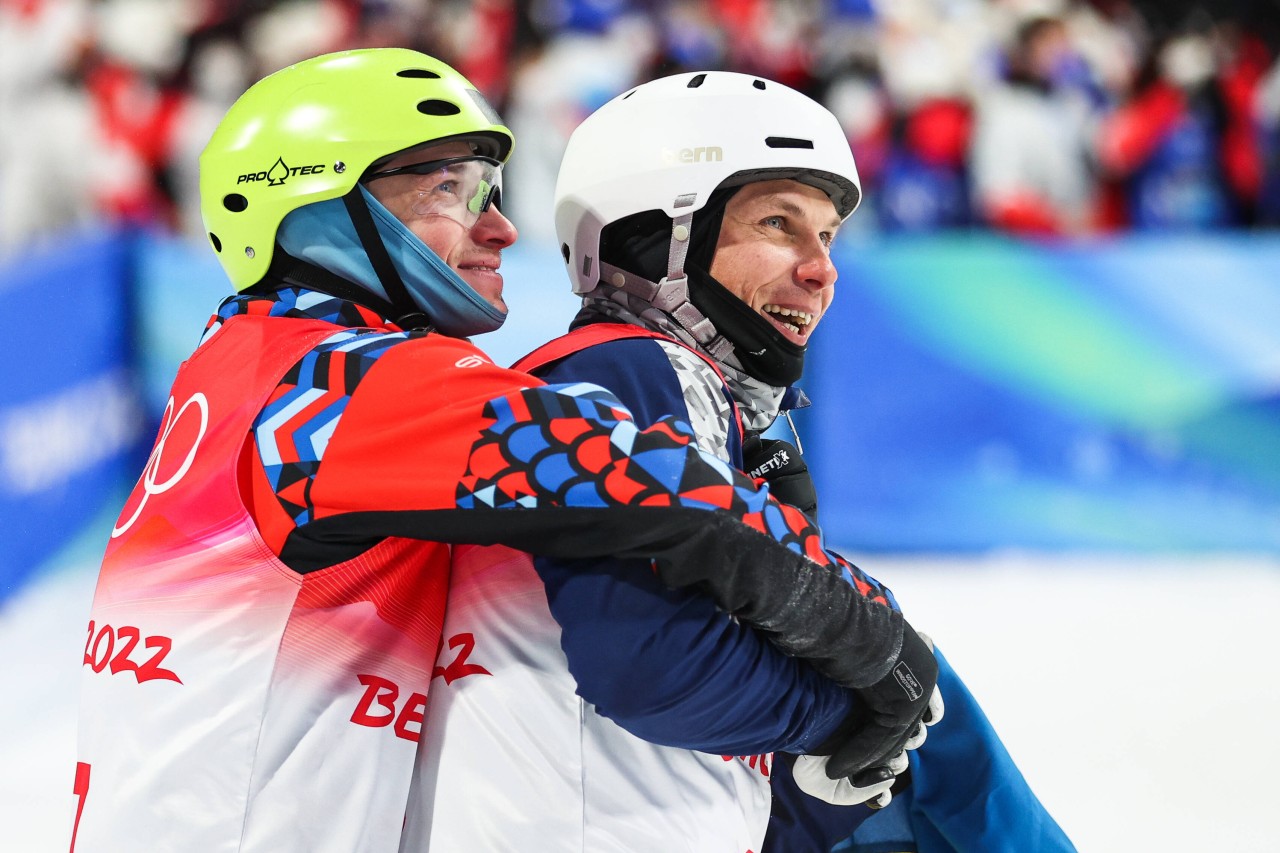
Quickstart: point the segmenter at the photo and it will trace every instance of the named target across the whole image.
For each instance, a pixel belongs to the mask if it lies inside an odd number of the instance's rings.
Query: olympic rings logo
[[[150,497],[167,491],[172,488],[186,475],[194,461],[197,450],[208,428],[209,410],[207,399],[203,393],[195,392],[174,415],[175,400],[172,396],[168,400],[163,417],[161,434],[145,466],[139,482],[143,491],[142,497],[137,507],[127,521],[112,528],[111,539],[116,538],[126,532],[137,520]],[[176,424],[193,404],[197,407],[201,418],[198,432],[184,460],[175,473],[162,483],[156,481],[157,476],[167,441]]]

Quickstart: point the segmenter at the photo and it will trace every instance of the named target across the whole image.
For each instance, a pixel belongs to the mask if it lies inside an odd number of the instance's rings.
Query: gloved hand
[[[744,472],[754,479],[763,479],[768,483],[771,494],[781,502],[798,508],[812,519],[817,519],[817,497],[811,475],[801,454],[794,446],[785,440],[760,438],[754,434],[745,440],[743,446]]]
[[[899,775],[908,768],[908,760],[905,750],[885,765],[864,771],[854,778],[843,777],[832,779],[828,772],[829,757],[810,755],[798,755],[792,768],[792,775],[798,787],[807,794],[832,804],[846,806],[866,803],[870,808],[878,809],[888,805],[892,798],[891,789]]]
[[[938,666],[929,643],[904,622],[903,644],[899,659],[886,677],[869,687],[853,691],[860,701],[854,713],[851,731],[834,749],[827,764],[827,772],[834,779],[857,777],[865,771],[886,765],[903,750],[918,748],[926,736],[926,726],[936,724],[944,710],[941,698],[936,689]]]

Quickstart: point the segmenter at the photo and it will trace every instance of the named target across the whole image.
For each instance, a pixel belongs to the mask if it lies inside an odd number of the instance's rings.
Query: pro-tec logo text
[[[253,182],[267,181],[269,186],[279,186],[284,184],[289,177],[322,173],[326,167],[323,163],[297,167],[289,167],[281,157],[268,170],[243,174],[238,177],[237,184]]]

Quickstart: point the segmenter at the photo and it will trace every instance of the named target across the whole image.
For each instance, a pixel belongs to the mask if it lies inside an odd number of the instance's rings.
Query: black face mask
[[[708,273],[698,268],[688,268],[690,298],[694,304],[734,346],[734,352],[743,370],[749,375],[771,386],[784,387],[792,385],[802,377],[806,347],[790,342],[762,316],[729,291]]]
[[[685,271],[689,279],[690,300],[734,346],[738,361],[747,374],[771,386],[784,388],[799,380],[803,370],[805,348],[788,340],[764,318],[713,278],[709,273],[727,204],[739,187],[714,191],[705,207],[694,215]],[[601,260],[655,282],[666,276],[671,234],[671,220],[661,211],[654,210],[633,215],[606,227],[601,236]]]

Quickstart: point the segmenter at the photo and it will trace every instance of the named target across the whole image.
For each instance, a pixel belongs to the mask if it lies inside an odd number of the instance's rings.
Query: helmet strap
[[[714,329],[714,338],[699,341],[715,360],[722,363],[732,353],[747,374],[775,387],[786,387],[799,380],[803,369],[805,348],[792,343],[740,299],[726,289],[696,262],[693,268],[698,280],[692,284],[686,266],[689,260],[692,212],[673,218],[667,278],[659,284],[659,294],[678,283],[678,293],[683,303],[679,307],[690,316],[709,321],[705,325]],[[710,243],[704,244],[705,263],[709,266],[725,205],[738,188],[734,188],[713,196],[706,210],[718,210],[710,226],[717,233],[706,235]],[[677,208],[684,201],[691,205],[694,195],[677,198]],[[675,317],[680,320],[679,311],[665,307]],[[722,203],[718,206],[713,203],[718,197]]]
[[[691,300],[688,275],[685,269],[692,231],[693,212],[689,212],[673,218],[668,258],[668,274],[658,285],[658,294],[653,303],[674,316],[680,324],[691,332],[706,351],[719,363],[733,351],[733,343],[719,332],[705,314],[695,307]],[[677,207],[692,204],[697,197],[693,194],[677,198]]]
[[[689,249],[693,216],[692,211],[673,218],[672,223],[672,235],[669,248],[667,282],[687,281],[684,268]]]
[[[392,319],[400,327],[406,329],[429,328],[430,320],[412,300],[379,234],[358,183],[342,198],[360,241],[391,304],[395,309]]]

